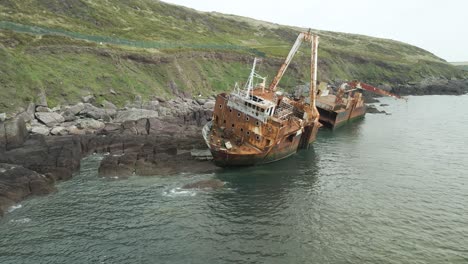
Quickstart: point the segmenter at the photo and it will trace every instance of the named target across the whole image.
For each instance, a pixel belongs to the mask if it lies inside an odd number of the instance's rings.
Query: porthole
[[[259,122],[257,120],[256,122],[256,126],[259,126]]]
[[[242,132],[245,130],[242,128],[239,130]]]
[[[250,131],[247,131],[246,134],[249,135],[250,135]]]
[[[237,116],[240,117],[242,115],[239,113],[237,113]]]
[[[229,112],[232,112],[232,109],[229,109]]]
[[[235,124],[232,124],[233,129],[235,126]]]
[[[221,103],[219,106],[220,110],[222,107]]]
[[[249,117],[246,117],[246,121],[249,121]]]
[[[260,140],[260,136],[258,134],[256,137],[257,142],[258,141]]]

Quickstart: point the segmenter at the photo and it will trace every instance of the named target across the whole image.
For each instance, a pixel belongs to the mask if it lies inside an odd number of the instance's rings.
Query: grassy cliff
[[[109,1],[77,0],[2,0],[0,6],[0,112],[14,109],[34,99],[40,91],[46,91],[50,105],[77,101],[80,96],[90,93],[97,95],[99,100],[107,99],[121,105],[138,94],[146,98],[153,96],[170,97],[179,94],[190,96],[205,96],[231,89],[236,81],[243,82],[247,77],[253,57],[264,57],[258,69],[261,74],[266,75],[271,79],[301,29],[236,16],[202,12],[153,0]],[[370,82],[400,83],[419,80],[430,76],[451,78],[464,76],[466,72],[422,49],[401,42],[358,35],[314,30],[320,35],[319,58],[319,78],[323,80],[346,79],[358,79]],[[308,80],[308,49],[303,47],[279,85],[287,89]]]

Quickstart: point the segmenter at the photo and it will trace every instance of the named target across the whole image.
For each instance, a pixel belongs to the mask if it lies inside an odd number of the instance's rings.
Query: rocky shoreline
[[[143,176],[148,175],[167,175],[186,171],[197,172],[211,171],[216,169],[212,163],[200,161],[192,151],[207,148],[201,134],[201,127],[211,119],[215,99],[199,99],[179,98],[168,100],[156,97],[149,101],[144,101],[139,97],[125,107],[120,109],[107,100],[97,104],[93,95],[83,96],[82,102],[69,106],[49,108],[46,96],[41,94],[38,102],[29,104],[27,108],[17,113],[13,117],[7,118],[6,114],[0,114],[0,216],[11,206],[32,195],[44,195],[55,191],[55,181],[70,179],[75,171],[79,170],[82,157],[95,153],[105,154],[99,168],[99,176],[125,178],[135,174]],[[379,87],[392,92],[403,95],[448,94],[464,94],[468,92],[468,80],[453,80],[429,79],[420,83]],[[377,102],[372,95],[364,93],[367,103]],[[370,107],[369,113],[382,113]]]
[[[202,99],[196,100],[179,98],[167,101],[161,99],[139,104],[139,99],[132,105],[119,110],[109,102],[104,102],[101,107],[97,107],[91,96],[83,97],[83,102],[75,105],[52,109],[48,108],[44,99],[36,105],[31,104],[27,109],[14,117],[0,122],[0,216],[10,207],[29,196],[47,194],[55,191],[54,185],[56,181],[70,179],[79,168],[82,158],[93,153],[101,153],[105,155],[99,168],[99,175],[103,177],[127,177],[134,174],[143,175],[165,175],[187,171],[200,172],[215,170],[215,166],[210,162],[204,162],[191,155],[191,150],[207,148],[200,132],[202,127],[211,117],[214,101],[210,99]]]

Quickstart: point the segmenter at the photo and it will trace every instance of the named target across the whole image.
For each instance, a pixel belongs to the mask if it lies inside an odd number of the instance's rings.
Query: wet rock
[[[203,180],[192,183],[187,184],[182,187],[184,189],[217,189],[221,188],[226,184],[220,180],[216,179],[210,179],[208,180]]]
[[[122,155],[107,155],[101,162],[98,172],[100,177],[129,177],[133,175],[135,170],[135,164],[137,157],[137,153],[126,153]]]
[[[43,195],[48,194],[56,190],[53,185],[54,181],[38,173],[18,165],[0,163],[0,216],[12,205],[19,202],[25,198],[32,195]]]
[[[151,118],[158,117],[159,115],[157,111],[142,109],[128,109],[130,110],[126,110],[117,112],[116,119],[115,117],[114,122],[122,122],[122,123],[126,121],[135,121],[144,118]]]
[[[64,117],[61,115],[57,113],[53,112],[36,112],[35,115],[37,119],[49,127],[52,127],[65,121]]]
[[[37,134],[43,135],[45,136],[49,135],[50,131],[50,128],[46,127],[48,126],[43,125],[39,125],[37,126],[33,126],[31,130],[32,133]]]
[[[368,105],[366,111],[367,113],[374,114],[385,114],[386,112],[382,110],[382,111],[378,109],[374,106],[370,105]]]

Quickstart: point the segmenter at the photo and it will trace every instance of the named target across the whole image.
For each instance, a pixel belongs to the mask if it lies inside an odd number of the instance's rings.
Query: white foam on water
[[[16,210],[17,209],[23,208],[22,207],[22,205],[20,204],[16,204],[18,205],[14,205],[8,208],[7,212],[10,213]]]
[[[163,192],[163,196],[172,197],[187,196],[192,197],[196,195],[196,191],[192,190],[188,190],[177,187]]]
[[[29,218],[21,218],[19,219],[14,219],[10,220],[10,222],[15,223],[23,224],[28,223],[32,220]]]

